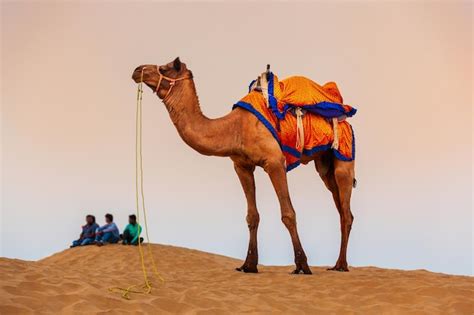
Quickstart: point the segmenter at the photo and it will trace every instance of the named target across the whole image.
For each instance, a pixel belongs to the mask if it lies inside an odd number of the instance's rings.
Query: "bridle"
[[[171,92],[172,88],[175,86],[176,82],[192,78],[192,76],[185,76],[177,78],[171,78],[166,76],[161,73],[159,66],[156,66],[157,73],[159,74],[159,78],[155,91],[155,92],[158,96],[158,91],[160,86],[163,79],[167,80],[169,83],[170,87],[166,94],[163,98],[163,100],[165,100]],[[142,72],[143,74],[143,70],[142,68]]]
[[[159,66],[155,65],[156,69],[158,74],[159,74],[159,79],[156,88],[154,92],[158,95],[158,91],[160,86],[163,79],[169,81],[170,88],[169,89],[163,99],[164,100],[167,98],[171,91],[177,81],[180,81],[188,79],[192,79],[192,75],[188,76],[185,76],[177,78],[171,78],[166,76],[162,74],[159,68]],[[140,84],[141,82],[142,84],[143,80],[144,69],[147,67],[143,67],[141,71],[141,77]]]

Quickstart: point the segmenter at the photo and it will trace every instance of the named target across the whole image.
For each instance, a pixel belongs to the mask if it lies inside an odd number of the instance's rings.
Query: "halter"
[[[185,76],[178,78],[171,78],[164,75],[160,72],[159,66],[156,66],[157,72],[159,74],[159,78],[158,83],[156,87],[155,92],[158,96],[158,91],[162,81],[164,79],[168,81],[169,81],[170,88],[169,89],[163,99],[164,100],[167,98],[171,91],[177,81],[180,81],[193,78],[190,76]]]

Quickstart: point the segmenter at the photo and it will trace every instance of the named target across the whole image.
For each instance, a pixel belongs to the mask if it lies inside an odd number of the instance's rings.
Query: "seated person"
[[[104,245],[104,243],[116,243],[119,241],[120,237],[119,230],[117,226],[113,221],[113,215],[111,214],[106,214],[105,217],[106,224],[101,227],[99,227],[96,233],[95,243],[100,246]]]
[[[95,221],[95,216],[91,215],[87,215],[86,218],[86,225],[82,226],[82,231],[78,240],[73,241],[71,248],[74,247],[79,246],[83,246],[88,245],[93,243],[95,238],[95,233],[96,231],[99,227],[97,223]]]
[[[142,230],[141,226],[137,223],[136,216],[132,214],[133,215],[129,215],[129,224],[126,226],[122,236],[123,244],[124,245],[138,245],[138,241],[143,242],[143,238],[139,238],[139,234],[140,236]]]

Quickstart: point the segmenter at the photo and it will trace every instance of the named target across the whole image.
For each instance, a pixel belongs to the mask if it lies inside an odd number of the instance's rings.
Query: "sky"
[[[359,110],[351,120],[356,136],[356,176],[359,183],[352,196],[352,211],[355,217],[348,250],[349,265],[405,269],[422,269],[453,274],[473,275],[472,96],[472,2],[301,2],[230,3],[94,2],[23,2],[2,1],[1,6],[1,256],[35,261],[64,249],[78,236],[86,214],[95,214],[102,225],[105,212],[113,213],[120,228],[125,226],[128,215],[134,212],[134,142],[136,85],[130,78],[135,67],[142,64],[165,64],[178,56],[192,70],[203,112],[210,117],[224,116],[246,92],[248,83],[264,70],[267,63],[280,78],[302,74],[320,83],[336,81],[346,102]],[[230,159],[201,156],[181,141],[162,103],[147,89],[143,96],[143,126],[144,183],[151,240],[158,243],[182,246],[244,259],[248,243],[245,199]],[[333,265],[337,259],[340,238],[339,217],[330,195],[311,163],[288,173],[290,192],[297,216],[300,237],[311,265]],[[256,170],[257,202],[261,218],[258,236],[260,263],[268,265],[292,265],[293,253],[290,238],[280,219],[279,205],[267,175],[260,169]]]

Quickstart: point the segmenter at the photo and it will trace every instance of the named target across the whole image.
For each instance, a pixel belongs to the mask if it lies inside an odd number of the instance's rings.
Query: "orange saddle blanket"
[[[356,114],[356,109],[348,105],[343,105],[343,101],[336,84],[331,82],[322,86],[307,78],[301,77],[290,77],[279,82],[277,77],[270,71],[268,84],[261,85],[257,91],[254,81],[250,85],[248,94],[235,104],[233,108],[239,107],[249,111],[255,115],[257,119],[263,123],[279,144],[286,159],[287,172],[300,165],[302,155],[311,156],[319,151],[332,150],[336,158],[345,161],[352,161],[355,157],[355,141],[352,127],[345,119]]]

